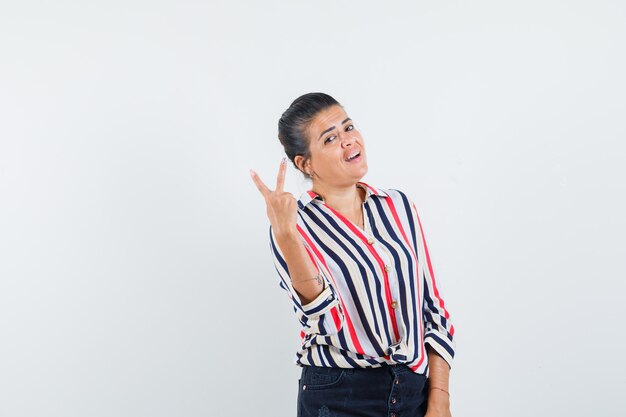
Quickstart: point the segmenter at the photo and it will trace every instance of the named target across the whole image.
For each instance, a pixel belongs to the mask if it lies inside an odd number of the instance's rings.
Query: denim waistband
[[[303,367],[307,367],[314,368],[319,372],[326,373],[330,375],[335,373],[339,373],[343,371],[349,373],[383,373],[390,372],[395,375],[399,375],[404,374],[410,372],[414,372],[405,364],[392,364],[382,363],[380,366],[374,367],[346,368],[334,367],[321,367],[310,365],[303,365]]]

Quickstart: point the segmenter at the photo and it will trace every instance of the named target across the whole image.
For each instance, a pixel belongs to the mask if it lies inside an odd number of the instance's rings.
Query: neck
[[[364,190],[354,184],[338,187],[340,186],[335,186],[329,187],[322,184],[314,183],[312,190],[323,198],[325,204],[342,213],[351,213],[355,210],[359,209],[364,197]]]

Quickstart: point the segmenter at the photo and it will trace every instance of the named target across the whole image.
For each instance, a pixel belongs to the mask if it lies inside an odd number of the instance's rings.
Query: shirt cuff
[[[431,330],[426,333],[425,337],[424,342],[433,348],[447,363],[450,368],[454,357],[455,351],[455,345],[453,341],[441,336],[441,334]]]
[[[337,304],[337,300],[335,295],[328,284],[325,289],[312,301],[302,306],[302,310],[305,315],[311,318],[319,316],[327,312]]]

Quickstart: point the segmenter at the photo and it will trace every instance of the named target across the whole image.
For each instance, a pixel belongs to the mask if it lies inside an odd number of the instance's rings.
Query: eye
[[[335,136],[328,136],[330,137],[326,138],[324,142],[325,144],[331,142],[329,141],[334,140]]]
[[[346,127],[346,131],[350,131],[356,128],[355,127],[353,124],[350,124],[350,125]]]

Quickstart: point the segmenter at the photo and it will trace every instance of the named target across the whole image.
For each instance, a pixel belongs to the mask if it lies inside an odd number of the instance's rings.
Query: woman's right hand
[[[285,269],[286,275],[281,275],[286,283],[289,279],[295,292],[293,295],[299,298],[301,305],[307,305],[318,297],[325,288],[325,283],[310,253],[307,253],[307,249],[297,230],[297,201],[291,193],[283,191],[284,182],[286,173],[286,159],[282,159],[280,166],[275,191],[271,190],[265,185],[254,171],[250,169],[250,175],[266,202],[267,208],[267,215],[270,221],[276,242],[282,253],[281,255],[287,265]],[[279,260],[275,253],[274,260]]]
[[[290,234],[297,234],[296,224],[297,216],[297,201],[291,193],[283,191],[286,172],[287,161],[285,157],[281,162],[277,177],[276,188],[273,192],[263,182],[255,171],[250,170],[250,174],[255,184],[265,200],[267,207],[267,215],[272,226],[275,236],[286,236]]]

